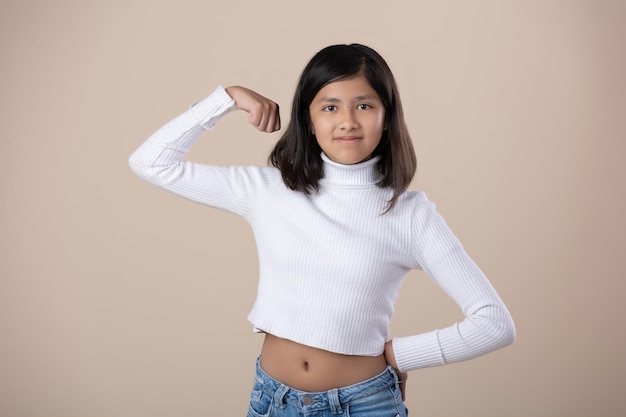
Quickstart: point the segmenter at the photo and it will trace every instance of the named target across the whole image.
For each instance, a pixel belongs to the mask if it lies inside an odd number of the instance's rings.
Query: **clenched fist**
[[[225,89],[226,91],[234,101],[237,109],[243,110],[248,113],[248,121],[256,128],[260,131],[270,133],[279,130],[281,126],[280,121],[279,107],[277,103],[249,89],[239,86],[230,86]]]

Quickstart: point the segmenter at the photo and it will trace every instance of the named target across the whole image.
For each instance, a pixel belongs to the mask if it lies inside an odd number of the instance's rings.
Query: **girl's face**
[[[353,78],[346,79],[330,83],[319,90],[309,107],[313,131],[319,145],[323,151],[331,160],[343,164],[355,164],[371,158],[373,152],[380,142],[384,128],[385,110],[379,96],[370,85],[364,76],[358,76]]]

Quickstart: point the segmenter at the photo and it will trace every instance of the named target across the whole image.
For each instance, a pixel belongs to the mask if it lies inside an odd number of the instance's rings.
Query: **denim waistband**
[[[398,376],[390,365],[380,374],[371,378],[353,385],[321,392],[310,392],[295,389],[284,384],[268,375],[260,366],[260,356],[256,361],[256,386],[274,398],[274,404],[281,408],[288,403],[307,411],[320,410],[325,408],[329,408],[336,412],[341,413],[341,406],[356,400],[370,396],[398,384]]]

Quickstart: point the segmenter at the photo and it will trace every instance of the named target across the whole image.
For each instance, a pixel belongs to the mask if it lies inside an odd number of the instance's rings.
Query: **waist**
[[[391,366],[387,366],[382,372],[366,380],[348,386],[313,392],[294,388],[272,377],[262,368],[259,357],[256,364],[256,373],[255,388],[260,390],[274,399],[279,404],[290,403],[298,407],[305,407],[313,409],[322,409],[331,406],[339,407],[340,405],[349,403],[372,395],[384,390],[398,385],[398,379],[394,371]]]
[[[259,366],[271,377],[295,389],[310,392],[326,391],[331,389],[350,386],[372,378],[384,372],[388,366],[383,355],[373,356],[344,355],[304,345],[285,339],[279,338],[270,334],[266,334],[261,352]]]

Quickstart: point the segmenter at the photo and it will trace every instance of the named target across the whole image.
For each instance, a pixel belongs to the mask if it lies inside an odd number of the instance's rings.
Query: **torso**
[[[344,387],[358,383],[378,375],[386,369],[387,365],[384,355],[374,356],[356,356],[339,354],[315,348],[277,337],[266,333],[261,353],[261,366],[264,371],[275,379],[295,389],[312,392],[326,391],[331,389]]]

